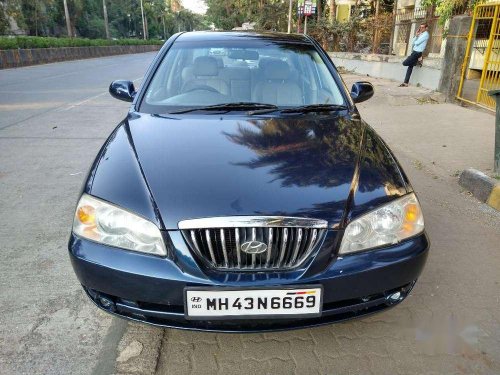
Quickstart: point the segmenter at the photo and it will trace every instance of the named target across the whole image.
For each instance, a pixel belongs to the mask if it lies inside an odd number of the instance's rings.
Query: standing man
[[[422,55],[426,47],[429,38],[428,27],[427,23],[422,23],[419,27],[417,31],[415,36],[412,41],[412,53],[404,60],[402,64],[408,67],[405,78],[404,82],[398,86],[402,87],[407,87],[409,83],[410,77],[412,73],[413,67],[418,63],[422,61]]]

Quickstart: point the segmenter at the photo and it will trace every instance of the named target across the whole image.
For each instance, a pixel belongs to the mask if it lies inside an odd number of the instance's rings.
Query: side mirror
[[[109,92],[114,98],[128,102],[132,102],[136,93],[134,85],[131,81],[120,80],[116,80],[111,83],[109,87]]]
[[[355,103],[359,103],[365,101],[369,99],[373,96],[374,92],[374,89],[371,83],[362,81],[361,82],[357,82],[353,84],[351,91],[351,96],[353,100]]]

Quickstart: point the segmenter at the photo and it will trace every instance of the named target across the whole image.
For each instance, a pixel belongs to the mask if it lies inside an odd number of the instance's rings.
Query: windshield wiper
[[[344,110],[348,108],[348,107],[344,105],[330,104],[313,104],[311,105],[301,106],[290,108],[283,109],[275,108],[269,108],[259,109],[247,112],[248,115],[255,115],[271,113],[279,110],[282,113],[297,113],[318,112],[322,112],[340,110]]]
[[[348,107],[344,105],[332,104],[312,104],[310,105],[301,106],[290,108],[288,108],[281,110],[281,113],[297,113],[318,112],[323,112],[340,110],[344,110],[348,108]]]
[[[264,110],[274,109],[278,109],[278,107],[274,105],[270,104],[249,102],[236,102],[234,103],[226,103],[214,105],[177,110],[169,112],[171,114],[180,114],[197,111],[207,111],[230,110],[250,110],[255,109],[259,110],[260,109]]]

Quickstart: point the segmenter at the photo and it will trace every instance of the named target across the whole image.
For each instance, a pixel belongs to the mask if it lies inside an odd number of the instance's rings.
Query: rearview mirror
[[[135,88],[133,82],[124,80],[116,80],[111,83],[109,87],[109,92],[114,98],[128,102],[132,102],[136,93]]]
[[[359,103],[365,101],[369,99],[373,96],[374,93],[374,89],[371,83],[364,81],[360,81],[362,82],[357,82],[353,84],[351,91],[351,96],[353,100],[355,103]]]
[[[228,57],[231,59],[247,60],[251,61],[255,61],[259,59],[259,54],[257,51],[251,50],[231,50],[229,53]]]

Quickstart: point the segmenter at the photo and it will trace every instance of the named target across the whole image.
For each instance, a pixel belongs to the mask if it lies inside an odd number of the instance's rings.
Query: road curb
[[[161,352],[161,347],[167,331],[166,329],[134,322],[129,322],[125,333],[119,343],[117,349],[117,355],[114,375],[129,375],[133,374],[148,375],[155,375]]]
[[[499,211],[500,211],[500,182],[473,168],[470,168],[463,171],[460,175],[459,180],[459,184],[470,192],[479,200],[487,204],[491,207]]]

